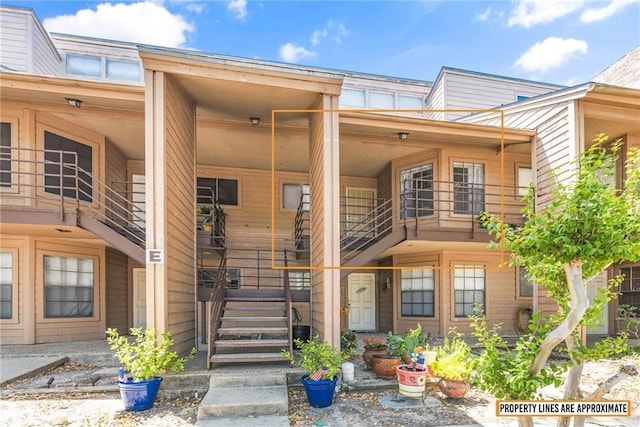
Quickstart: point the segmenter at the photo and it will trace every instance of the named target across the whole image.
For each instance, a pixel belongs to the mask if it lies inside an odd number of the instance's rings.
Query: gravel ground
[[[3,397],[0,401],[1,426],[23,427],[30,426],[129,426],[178,427],[195,425],[198,405],[201,399],[193,397],[170,399],[159,398],[151,410],[135,413],[125,412],[122,408],[122,403],[117,393],[54,393],[25,395],[15,392],[28,386],[29,382],[42,381],[55,374],[60,378],[63,374],[81,370],[83,366],[67,364],[37,378],[27,379],[4,388]],[[381,404],[381,399],[386,402],[396,394],[393,390],[368,391],[342,391],[336,394],[333,405],[328,408],[313,408],[309,406],[302,387],[291,387],[289,393],[289,418],[292,426],[431,426],[478,424],[496,426],[516,425],[514,418],[495,418],[495,399],[487,394],[472,388],[465,398],[459,400],[447,399],[435,388],[429,391],[426,407],[391,409]],[[590,418],[587,426],[628,427],[640,425],[640,378],[635,377],[618,384],[605,398],[611,400],[631,400],[633,415],[629,418]],[[632,359],[590,362],[585,366],[582,384],[585,391],[589,391],[616,373],[622,363],[632,363],[640,368],[640,356]],[[555,419],[546,417],[547,425],[555,424]],[[352,362],[360,363],[358,356]]]

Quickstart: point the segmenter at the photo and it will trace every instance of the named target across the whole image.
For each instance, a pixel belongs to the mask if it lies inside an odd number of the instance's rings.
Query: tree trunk
[[[532,416],[518,416],[517,419],[518,427],[534,427],[534,420]]]
[[[576,328],[583,317],[589,304],[583,282],[582,273],[582,261],[575,261],[564,265],[570,297],[569,306],[570,308],[565,319],[554,330],[550,331],[541,344],[534,360],[529,368],[529,372],[537,377],[544,366],[554,348],[568,337]]]

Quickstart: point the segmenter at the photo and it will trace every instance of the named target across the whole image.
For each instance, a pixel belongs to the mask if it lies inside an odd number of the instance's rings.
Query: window
[[[389,109],[395,109],[395,97],[394,93],[388,92],[382,92],[370,91],[369,96],[369,104],[370,108]]]
[[[468,266],[456,265],[454,268],[454,307],[455,317],[466,317],[471,315],[484,313],[485,293],[485,270],[483,266]],[[482,308],[477,307],[476,304],[482,304]]]
[[[213,200],[212,197],[216,198],[220,204],[226,205],[237,206],[238,204],[238,181],[233,179],[209,178],[197,177],[197,204],[212,204]]]
[[[140,67],[138,62],[112,59],[106,59],[106,79],[125,81],[132,81],[136,82],[140,81]]]
[[[97,56],[88,56],[84,55],[66,54],[66,68],[67,74],[94,77],[102,77],[102,68],[101,57]]]
[[[517,178],[518,194],[520,196],[524,196],[527,194],[529,186],[533,183],[532,169],[529,167],[518,167],[518,174]]]
[[[145,228],[146,220],[146,180],[145,175],[139,174],[132,174],[132,190],[131,199],[134,217],[133,221],[139,228]]]
[[[636,307],[640,307],[640,266],[634,266],[630,267],[620,268],[619,274],[624,275],[624,279],[620,286],[620,295],[618,300],[620,305],[625,304],[631,305]]]
[[[533,297],[533,291],[534,285],[533,281],[529,279],[527,269],[521,266],[517,267],[518,271],[519,293],[519,297]]]
[[[408,316],[434,317],[435,309],[435,290],[434,269],[401,269],[401,316]]]
[[[516,95],[516,102],[520,102],[530,98],[529,96],[520,95]]]
[[[302,207],[304,211],[309,211],[310,207],[310,188],[308,184],[285,183],[282,188],[282,192],[283,196],[282,201],[282,205],[283,209],[290,209],[297,210],[302,200],[303,205]]]
[[[92,184],[93,160],[92,147],[52,133],[45,130],[44,134],[45,162],[45,179],[44,184],[45,192],[53,194],[60,194],[61,178],[62,180],[63,196],[75,198],[88,202],[92,201]]]
[[[13,254],[10,252],[2,252],[0,255],[0,319],[11,319],[13,314],[12,312],[13,298]]]
[[[416,96],[402,95],[398,95],[398,108],[406,110],[421,110],[424,108],[423,101],[422,97]]]
[[[341,106],[362,107],[366,106],[365,94],[365,90],[359,90],[353,89],[343,88],[339,100]]]
[[[12,183],[11,144],[12,132],[11,123],[5,122],[1,122],[0,125],[0,187],[11,187]]]
[[[474,214],[484,211],[484,165],[480,164],[463,162],[453,162],[454,204],[454,213],[469,214]]]
[[[310,289],[310,271],[302,271],[288,270],[290,288],[294,290],[303,290]]]
[[[400,178],[400,218],[413,218],[433,215],[434,211],[433,176],[433,163],[424,165],[400,171]]]
[[[45,318],[76,317],[92,317],[94,305],[94,261],[89,259],[48,255],[44,255],[44,283],[45,305]]]

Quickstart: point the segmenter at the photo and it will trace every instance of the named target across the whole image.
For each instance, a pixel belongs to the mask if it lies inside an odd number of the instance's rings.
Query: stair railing
[[[227,279],[226,256],[222,255],[213,286],[213,290],[209,302],[210,306],[209,317],[208,345],[207,346],[208,350],[207,365],[209,370],[211,367],[211,356],[215,354],[215,340],[223,311],[226,294]]]
[[[340,241],[340,247],[343,259],[348,258],[355,253],[388,234],[392,231],[393,227],[392,214],[393,216],[393,204],[391,199],[387,199],[362,216],[362,220],[351,224],[344,231]]]
[[[307,251],[310,249],[308,245],[309,240],[310,222],[309,213],[310,209],[309,194],[304,192],[301,196],[294,222],[294,234],[295,250],[299,252]]]
[[[287,320],[288,336],[289,347],[288,350],[292,355],[293,349],[293,335],[292,304],[292,300],[290,284],[288,267],[288,263],[287,252],[285,248],[283,255],[284,259],[284,281],[283,279],[285,298],[285,308]]]

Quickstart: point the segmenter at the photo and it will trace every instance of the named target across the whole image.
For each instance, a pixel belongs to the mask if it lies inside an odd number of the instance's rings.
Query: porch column
[[[146,248],[164,251],[163,263],[151,263],[148,256],[146,267],[146,310],[147,327],[154,327],[159,334],[170,331],[174,340],[174,349],[180,353],[186,352],[196,344],[195,314],[196,308],[195,283],[196,251],[195,208],[196,169],[195,152],[195,103],[171,76],[159,71],[146,70],[145,119],[146,228]]]
[[[311,113],[309,121],[310,127],[309,135],[310,141],[310,184],[311,202],[310,206],[312,287],[311,291],[313,328],[313,335],[318,334],[334,346],[340,346],[340,272],[338,268],[340,264],[339,234],[340,228],[339,205],[340,185],[339,162],[339,133],[338,96],[324,95],[315,108],[324,112]]]

